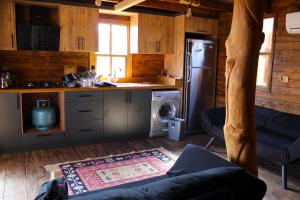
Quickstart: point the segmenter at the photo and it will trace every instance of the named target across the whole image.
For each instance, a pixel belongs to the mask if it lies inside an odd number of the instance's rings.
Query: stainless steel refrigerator
[[[201,132],[202,128],[200,122],[200,113],[205,109],[214,107],[215,103],[216,62],[217,56],[217,43],[211,40],[190,39],[186,39],[185,50],[184,91],[184,111],[183,113],[186,120],[186,134],[191,134]]]

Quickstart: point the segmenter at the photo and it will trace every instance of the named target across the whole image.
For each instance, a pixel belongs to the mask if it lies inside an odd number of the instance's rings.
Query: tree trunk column
[[[226,117],[224,130],[227,152],[227,156],[230,161],[246,169],[256,175],[258,174],[256,152],[256,137],[255,114],[255,97],[258,60],[260,47],[264,39],[264,34],[262,33],[264,2],[264,0],[234,0],[234,7],[232,23],[230,34],[226,42],[226,52],[227,56],[226,65]]]

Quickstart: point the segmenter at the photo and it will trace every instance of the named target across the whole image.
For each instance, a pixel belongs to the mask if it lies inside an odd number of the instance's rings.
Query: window
[[[258,65],[257,80],[256,84],[260,87],[269,87],[271,80],[272,67],[273,49],[273,43],[274,21],[274,17],[270,17],[272,18],[268,18],[264,19],[263,26],[263,31],[265,35],[265,39],[260,50]]]
[[[121,78],[126,77],[128,49],[128,25],[121,24],[103,23],[99,23],[98,26],[99,49],[96,53],[96,66],[97,74],[102,75],[104,77]]]

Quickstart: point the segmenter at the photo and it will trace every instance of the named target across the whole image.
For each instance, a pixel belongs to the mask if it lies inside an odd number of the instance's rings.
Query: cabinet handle
[[[160,48],[161,44],[160,46],[160,41],[158,41],[158,50],[160,53],[161,50],[161,46]]]
[[[11,34],[12,47],[13,49],[14,47],[14,36],[15,35]]]
[[[160,52],[160,41],[156,41],[155,44],[156,52]]]
[[[79,132],[89,132],[93,130],[91,129],[83,129],[79,130]]]
[[[20,98],[18,93],[17,95],[17,108],[19,111],[20,107]]]
[[[48,137],[53,135],[51,134],[41,134],[37,135],[37,137]]]
[[[128,92],[128,103],[131,103],[131,92]]]
[[[78,37],[77,40],[77,48],[80,49],[80,37]]]
[[[208,31],[199,29],[198,31],[197,29],[197,32],[202,33],[208,33]]]
[[[92,112],[92,110],[80,110],[77,112],[83,113]]]
[[[85,37],[82,37],[82,49],[85,49]]]
[[[91,97],[93,95],[80,95],[77,97],[84,98]]]

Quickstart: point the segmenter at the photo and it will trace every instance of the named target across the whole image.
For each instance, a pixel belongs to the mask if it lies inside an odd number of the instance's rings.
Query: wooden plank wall
[[[11,70],[15,72],[17,76],[17,80],[20,85],[24,81],[61,81],[64,74],[64,65],[72,65],[88,67],[90,66],[90,53],[72,52],[61,52],[39,51],[0,51],[0,66],[7,66]],[[126,79],[123,81],[127,82],[134,81],[134,82],[147,81],[155,82],[158,76],[164,68],[164,55],[144,54],[134,54],[131,56],[132,68],[132,72],[130,79]]]
[[[145,80],[146,81],[156,80],[158,75],[159,75],[164,68],[164,55],[148,54],[132,54],[132,78],[141,78]]]
[[[24,81],[51,81],[55,82],[57,81],[61,81],[64,74],[64,65],[73,65],[89,67],[89,53],[62,52],[38,51],[0,51],[0,66],[7,66],[11,70],[15,72],[17,77],[17,82],[21,84]]]
[[[296,35],[291,35],[287,33],[285,26],[285,17],[287,12],[294,12],[298,10],[295,6],[290,6],[273,13],[278,16],[277,18],[277,25],[275,37],[274,56],[272,76],[271,91],[257,90],[256,100],[256,104],[262,106],[274,109],[280,111],[287,112],[300,115],[300,34]],[[229,33],[231,24],[231,14],[224,13],[220,15],[219,22],[219,30],[218,37],[219,35],[218,64],[217,84],[216,101],[216,106],[224,106],[225,98],[225,65],[226,55],[225,42]],[[289,83],[283,83],[279,80],[281,76],[289,76]]]

